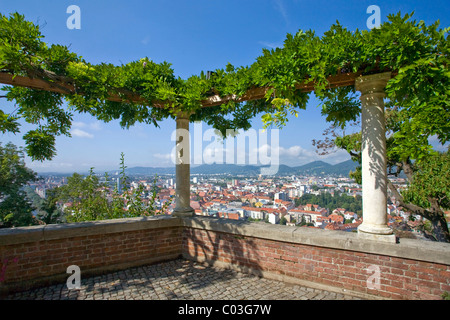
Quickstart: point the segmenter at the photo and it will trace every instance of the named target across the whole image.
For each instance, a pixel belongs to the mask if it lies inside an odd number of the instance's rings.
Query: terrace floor
[[[360,300],[360,298],[330,291],[320,290],[263,278],[253,275],[246,274],[233,270],[214,267],[186,260],[181,259],[153,265],[138,267],[94,277],[84,278],[81,270],[81,290],[68,290],[66,284],[59,284],[14,294],[4,297],[5,300],[356,300]]]

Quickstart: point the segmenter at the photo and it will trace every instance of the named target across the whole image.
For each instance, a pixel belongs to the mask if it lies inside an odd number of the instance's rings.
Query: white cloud
[[[170,160],[172,156],[171,155],[170,153],[166,154],[161,154],[157,153],[153,155],[155,156],[154,157],[158,159],[166,160]]]
[[[98,121],[92,123],[78,122],[76,121],[72,123],[72,127],[75,128],[80,128],[93,130],[97,131],[101,130],[101,123],[102,122]]]
[[[75,121],[73,122],[72,123],[72,127],[80,128],[84,128],[88,125],[87,124],[83,122],[79,122]]]
[[[141,44],[146,45],[150,42],[150,36],[147,36],[141,40]]]
[[[79,121],[74,121],[72,124],[72,129],[70,132],[72,136],[82,138],[87,138],[91,139],[94,138],[94,135],[87,131],[100,131],[102,127],[100,121],[93,122],[91,123],[87,123]]]
[[[337,164],[351,159],[351,158],[347,151],[340,149],[336,151],[322,156],[317,155],[317,159],[332,164]]]
[[[350,159],[350,157],[346,151],[342,150],[338,150],[327,155],[320,155],[316,153],[313,149],[306,149],[299,145],[295,145],[287,148],[283,147],[278,147],[279,163],[291,166],[297,166],[309,163],[310,162],[319,160],[327,162],[331,164],[336,164]],[[277,156],[271,146],[266,144],[252,151],[254,152],[258,152],[260,158],[264,155],[271,157]],[[275,159],[271,159],[272,162],[277,160]]]
[[[281,48],[283,47],[283,43],[278,43],[262,41],[259,41],[259,44],[263,45],[265,47],[272,49]]]
[[[230,154],[230,158],[232,156],[234,162],[234,153],[231,152],[231,150],[229,151],[225,148],[224,148],[219,144],[216,146],[212,146],[210,145],[204,149],[202,163],[205,164],[221,164],[226,163],[226,160],[227,154]]]
[[[298,145],[295,145],[288,148],[280,147],[278,147],[278,153],[280,157],[283,157],[283,159],[287,159],[287,158],[291,159],[302,158],[312,158],[317,156],[312,150],[308,150]],[[257,149],[258,153],[271,154],[275,152],[273,151],[271,146],[270,146],[266,144]]]
[[[300,146],[297,145],[287,148],[279,147],[279,152],[280,156],[288,157],[293,158],[308,158],[315,157],[316,155],[313,151],[304,149]]]
[[[52,170],[56,171],[60,171],[60,169],[68,169],[73,167],[74,166],[72,163],[60,162],[56,162],[49,161],[45,162],[32,162],[26,165],[30,168],[37,171],[43,171],[41,170],[48,171],[52,171]]]
[[[169,165],[175,164],[175,154],[169,153],[164,154],[156,153],[152,156],[158,160],[158,165],[166,165],[171,164]]]
[[[101,122],[100,121],[96,121],[96,122],[89,124],[89,128],[92,130],[99,131],[102,129],[101,124]]]
[[[87,132],[83,130],[76,128],[74,130],[73,128],[70,132],[72,136],[82,138],[87,138],[91,139],[94,138],[94,135]]]
[[[284,20],[287,25],[289,22],[287,11],[284,4],[283,0],[275,0],[274,3],[275,9],[280,13]]]
[[[322,156],[316,153],[314,149],[306,149],[299,145],[295,145],[288,147],[280,147],[265,144],[258,147],[246,149],[244,148],[227,149],[226,146],[221,147],[209,145],[202,150],[201,156],[191,159],[191,165],[212,164],[262,165],[284,164],[292,167],[302,165],[319,160],[327,162],[331,164],[335,164],[351,159],[346,151],[341,150]],[[171,165],[175,164],[175,153],[155,153],[153,156],[159,166]]]

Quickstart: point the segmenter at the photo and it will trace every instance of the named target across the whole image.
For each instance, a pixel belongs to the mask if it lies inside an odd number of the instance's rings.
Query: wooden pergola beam
[[[18,75],[15,76],[4,72],[0,72],[0,83],[8,85],[23,87],[51,92],[66,94],[74,94],[75,92],[73,85],[62,83],[53,83],[41,79],[25,77]]]
[[[43,80],[44,79],[26,77],[17,75],[15,76],[5,72],[0,72],[0,83],[15,86],[25,87],[33,89],[65,94],[75,94],[77,93],[73,84],[69,80],[56,82]],[[203,107],[211,107],[220,105],[230,101],[241,102],[262,99],[264,99],[266,94],[270,87],[250,88],[246,93],[240,97],[233,95],[222,97],[218,95],[211,96],[201,102]],[[351,86],[355,85],[355,80],[362,75],[362,72],[346,73],[327,77],[328,88],[333,88]],[[148,103],[140,95],[120,89],[117,89],[118,92],[123,91],[123,96],[130,102],[144,104]],[[294,87],[302,92],[310,92],[314,91],[315,86],[314,82],[303,82]],[[109,96],[108,100],[116,102],[122,102],[125,100],[118,94],[114,93]],[[164,108],[167,105],[162,102],[153,102],[152,107]]]
[[[208,98],[202,102],[202,107],[210,107],[220,105],[232,100],[237,102],[241,102],[262,99],[266,96],[267,91],[272,88],[269,87],[261,88],[254,88],[250,89],[241,97],[234,96],[221,97],[217,95]],[[327,79],[328,83],[329,83],[328,88],[333,88],[349,86],[354,86],[356,79],[362,75],[362,72],[358,72],[354,73],[345,73],[333,76],[329,76]],[[314,91],[315,87],[315,82],[310,82],[308,83],[304,82],[296,85],[295,89],[305,93]]]
[[[55,82],[43,80],[44,79],[26,77],[18,75],[13,75],[4,72],[0,72],[0,83],[8,85],[23,87],[57,93],[64,94],[76,94],[77,92],[73,84],[69,81],[63,81]],[[146,103],[146,101],[140,96],[134,93],[124,92],[124,94],[130,102],[139,103]],[[122,102],[125,100],[118,94],[111,94],[108,98],[109,101],[118,102]],[[158,103],[153,106],[159,107],[163,107],[163,103],[159,104]]]

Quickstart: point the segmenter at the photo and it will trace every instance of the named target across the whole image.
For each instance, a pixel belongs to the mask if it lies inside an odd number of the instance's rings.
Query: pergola
[[[358,227],[358,232],[361,237],[377,240],[392,242],[396,241],[393,230],[388,227],[387,208],[387,171],[386,142],[384,108],[384,89],[388,81],[395,76],[395,72],[388,71],[366,75],[362,72],[337,74],[327,78],[329,88],[352,86],[361,93],[362,155],[363,223]],[[173,214],[177,216],[189,217],[195,214],[194,210],[190,205],[190,165],[188,156],[190,152],[189,139],[182,139],[189,130],[189,113],[179,112],[176,118],[176,205]],[[27,77],[0,72],[0,83],[64,94],[75,94],[75,88],[72,80],[49,72],[46,79]],[[250,88],[244,95],[238,97],[233,95],[224,97],[213,95],[202,101],[202,107],[211,107],[220,105],[230,101],[242,102],[253,100],[264,99],[269,87]],[[304,92],[313,92],[315,86],[314,82],[304,82],[296,85],[295,89]],[[134,93],[123,92],[128,101],[143,104],[147,103],[144,99]],[[120,102],[125,101],[118,94],[109,95],[108,100]],[[165,108],[164,102],[153,102],[151,106]]]

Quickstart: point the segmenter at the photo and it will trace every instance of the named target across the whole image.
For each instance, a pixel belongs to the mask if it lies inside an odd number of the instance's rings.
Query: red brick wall
[[[82,236],[7,245],[0,245],[0,289],[8,285],[18,289],[21,285],[30,286],[35,282],[45,283],[46,278],[50,279],[54,277],[66,278],[70,277],[66,272],[68,266],[73,265],[80,266],[81,274],[92,273],[95,269],[99,272],[123,268],[125,266],[132,266],[152,262],[162,261],[166,259],[173,259],[181,254],[181,227],[160,228]]]
[[[184,256],[201,260],[218,261],[250,268],[256,271],[266,271],[299,279],[393,299],[441,299],[442,293],[446,291],[450,292],[450,266],[439,264],[373,254],[292,243],[241,236],[219,232],[189,228],[185,228],[183,232],[183,246]],[[367,283],[368,278],[373,274],[366,269],[371,266],[378,266],[380,273],[379,289],[369,289]]]
[[[218,226],[208,226],[209,220],[199,221],[200,229],[181,224],[177,219],[148,221],[143,224],[137,220],[98,226],[67,227],[60,230],[59,227],[51,227],[45,230],[36,229],[0,234],[0,293],[14,289],[25,289],[33,286],[67,279],[69,276],[66,272],[68,266],[75,265],[80,267],[82,276],[100,273],[177,258],[181,254],[192,259],[215,261],[249,268],[256,272],[268,272],[312,282],[392,299],[440,299],[443,292],[450,291],[450,265],[434,263],[379,254],[333,248],[279,240],[265,236],[265,232],[252,236],[237,225],[226,225],[225,231]],[[380,289],[368,289],[367,281],[372,274],[366,269],[375,265],[380,271]],[[245,236],[234,234],[242,232]]]

